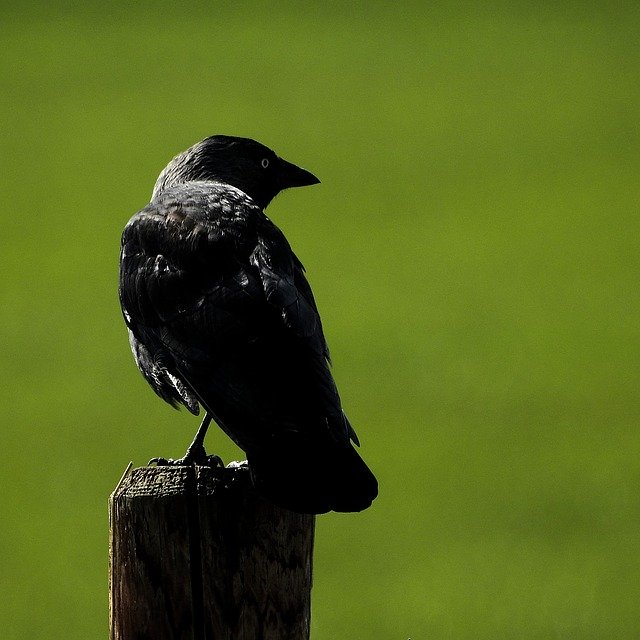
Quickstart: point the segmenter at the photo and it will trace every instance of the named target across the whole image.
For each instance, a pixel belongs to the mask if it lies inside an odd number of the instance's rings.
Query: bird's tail
[[[254,485],[258,491],[273,502],[285,508],[302,513],[323,513],[328,511],[351,512],[361,511],[369,507],[379,492],[376,478],[350,443],[339,443],[328,439],[322,443],[315,442],[312,446],[307,442],[304,446],[287,444],[267,449],[261,449],[259,453],[249,454],[248,459]]]

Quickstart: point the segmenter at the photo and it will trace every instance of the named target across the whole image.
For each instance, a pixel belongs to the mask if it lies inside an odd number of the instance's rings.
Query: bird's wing
[[[135,359],[144,376],[158,395],[174,406],[178,403],[184,404],[195,414],[198,410],[198,399],[188,392],[189,385],[181,381],[173,349],[165,343],[183,347],[175,356],[187,359],[202,359],[211,348],[209,337],[223,341],[233,339],[232,332],[242,330],[232,316],[233,298],[241,298],[242,285],[233,279],[239,275],[236,263],[240,253],[248,256],[255,241],[255,214],[260,211],[241,191],[208,185],[191,185],[168,190],[131,218],[123,232],[121,248],[119,295]],[[183,341],[174,337],[174,332],[184,336]]]
[[[283,233],[267,219],[258,229],[258,243],[251,257],[251,263],[258,269],[268,303],[277,310],[284,324],[308,351],[308,357],[313,364],[314,376],[318,390],[330,415],[330,428],[337,437],[350,439],[359,444],[357,437],[342,410],[339,396],[335,382],[329,368],[330,356],[317,306],[302,263],[293,252]]]

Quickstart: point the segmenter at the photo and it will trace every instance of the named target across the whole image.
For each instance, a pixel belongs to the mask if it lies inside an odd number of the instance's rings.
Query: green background
[[[252,136],[320,176],[322,185],[283,193],[268,210],[306,265],[322,314],[345,407],[361,438],[363,454],[380,478],[381,496],[363,515],[329,515],[318,518],[311,638],[433,639],[640,638],[640,334],[638,322],[640,7],[636,2],[508,2],[500,3],[210,3],[142,2],[134,8],[104,3],[3,3],[0,12],[1,373],[2,393],[0,488],[0,635],[6,639],[107,637],[107,498],[129,460],[141,466],[153,455],[181,455],[198,421],[163,404],[151,391],[133,365],[116,297],[119,237],[126,220],[147,202],[156,176],[171,156],[210,133]],[[241,454],[215,429],[206,444],[228,460]]]

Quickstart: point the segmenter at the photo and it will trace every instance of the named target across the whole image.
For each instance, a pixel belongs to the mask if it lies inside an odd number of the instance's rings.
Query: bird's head
[[[251,139],[221,135],[216,135],[199,142],[174,158],[160,174],[153,191],[154,196],[169,187],[192,181],[209,181],[229,184],[241,190],[252,198],[260,207],[265,208],[280,191],[287,188],[311,185],[321,182],[313,174],[279,157],[269,148]]]

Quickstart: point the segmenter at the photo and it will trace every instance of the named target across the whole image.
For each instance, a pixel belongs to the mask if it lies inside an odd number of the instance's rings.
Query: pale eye
[[[263,160],[262,158],[261,164],[262,168],[266,169],[269,165],[269,159],[265,158]]]

